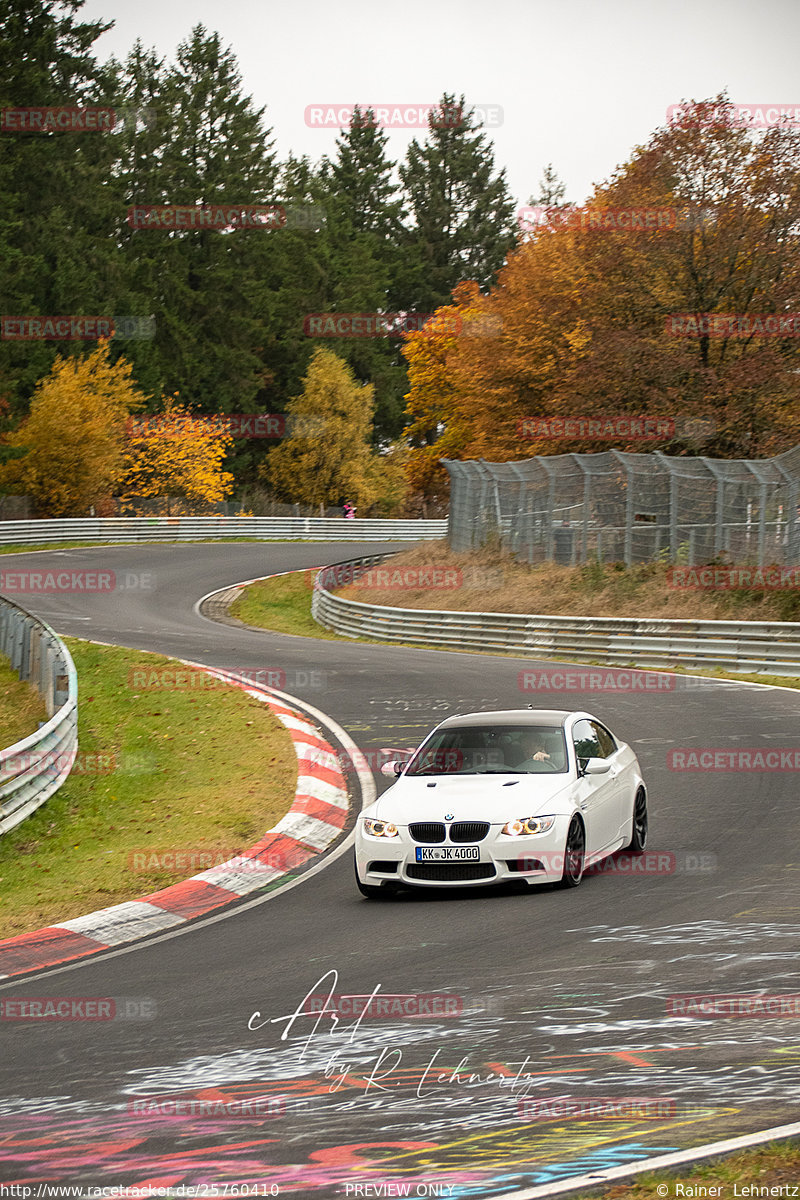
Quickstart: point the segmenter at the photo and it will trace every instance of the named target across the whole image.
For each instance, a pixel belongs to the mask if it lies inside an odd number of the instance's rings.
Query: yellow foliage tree
[[[324,506],[338,504],[348,500],[360,508],[370,507],[383,493],[383,472],[381,460],[370,445],[374,407],[374,386],[359,384],[349,366],[331,351],[319,348],[314,353],[303,381],[303,392],[287,405],[287,424],[291,433],[269,452],[259,474],[278,497],[287,501]]]
[[[171,498],[181,497],[191,508],[221,501],[233,491],[233,476],[222,469],[222,463],[234,439],[211,417],[198,416],[173,398],[166,398],[164,412],[130,422],[130,434],[124,458],[124,469],[120,479],[121,505],[127,512],[135,508],[135,498],[164,498],[165,514],[170,515]]]
[[[132,366],[122,358],[110,363],[108,342],[102,342],[86,358],[57,358],[48,376],[40,381],[31,402],[30,414],[15,431],[7,435],[4,444],[22,453],[0,467],[0,487],[32,495],[39,516],[62,517],[90,515],[92,507],[99,516],[112,511],[111,495],[122,468],[126,418],[142,405],[145,399],[132,380]]]

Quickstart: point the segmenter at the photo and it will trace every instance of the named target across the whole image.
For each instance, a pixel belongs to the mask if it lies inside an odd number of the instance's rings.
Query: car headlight
[[[556,815],[551,816],[533,817],[516,819],[508,822],[502,829],[501,833],[511,836],[515,836],[539,834],[550,830],[556,819]]]
[[[398,828],[392,823],[368,818],[364,818],[364,824],[365,832],[371,836],[392,838],[398,836]]]

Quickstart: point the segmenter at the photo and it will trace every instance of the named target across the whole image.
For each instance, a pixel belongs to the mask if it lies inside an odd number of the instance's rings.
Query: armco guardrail
[[[354,540],[396,540],[411,541],[445,538],[447,530],[447,520],[400,520],[373,518],[357,519],[306,517],[207,517],[71,518],[0,522],[0,545],[31,545],[69,541],[132,542],[202,540],[221,538],[244,538],[260,540],[310,540],[331,541]]]
[[[323,568],[318,574],[312,600],[312,615],[321,625],[343,635],[409,643],[428,643],[440,648],[494,651],[537,657],[621,666],[707,668],[746,672],[770,672],[789,676],[800,675],[800,623],[775,623],[617,618],[584,618],[481,612],[406,609],[353,601],[331,593],[329,586],[343,586],[389,556],[376,554]]]
[[[45,702],[48,719],[38,731],[0,752],[0,834],[8,832],[28,816],[56,791],[70,773],[77,750],[77,676],[74,664],[67,648],[49,626],[5,598],[0,596],[0,653],[7,657],[21,679],[35,685]]]

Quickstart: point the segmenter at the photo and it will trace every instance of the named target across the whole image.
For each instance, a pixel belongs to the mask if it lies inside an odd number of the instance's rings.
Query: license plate
[[[480,848],[476,846],[430,846],[430,847],[416,847],[416,862],[453,862],[480,861]]]

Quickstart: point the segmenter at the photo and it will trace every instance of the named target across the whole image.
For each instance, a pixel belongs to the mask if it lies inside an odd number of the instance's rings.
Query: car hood
[[[455,820],[484,820],[502,824],[514,818],[543,814],[552,807],[559,794],[568,790],[571,780],[568,774],[544,775],[436,777],[435,782],[429,777],[401,778],[380,797],[367,811],[367,815],[400,824],[422,821],[441,821],[450,813]]]

